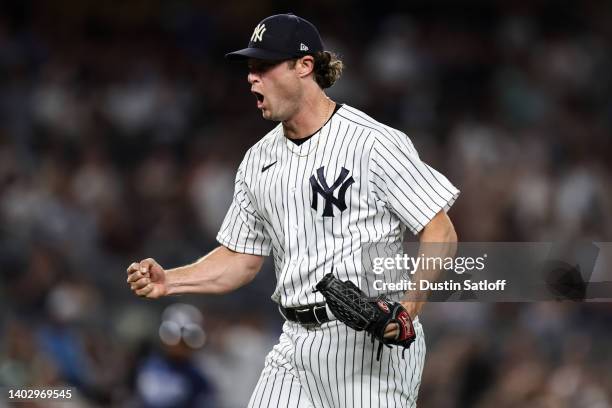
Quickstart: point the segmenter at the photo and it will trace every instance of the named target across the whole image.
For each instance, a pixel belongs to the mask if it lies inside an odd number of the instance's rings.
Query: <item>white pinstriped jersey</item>
[[[297,145],[284,136],[282,125],[278,125],[248,151],[237,172],[233,201],[216,239],[222,244],[237,252],[260,255],[273,253],[277,283],[272,299],[285,307],[303,306],[325,301],[321,294],[312,292],[316,283],[333,268],[337,277],[351,280],[363,289],[369,287],[363,283],[374,276],[362,263],[362,246],[371,243],[400,244],[406,227],[416,235],[441,209],[448,210],[460,193],[444,176],[421,161],[411,141],[404,133],[380,123],[355,108],[343,104],[324,126],[303,144]]]

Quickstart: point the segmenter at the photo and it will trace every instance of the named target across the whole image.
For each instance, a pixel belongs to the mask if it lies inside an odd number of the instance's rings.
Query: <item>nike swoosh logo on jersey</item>
[[[268,165],[262,167],[261,171],[262,173],[269,169],[271,167],[278,162],[276,161]]]

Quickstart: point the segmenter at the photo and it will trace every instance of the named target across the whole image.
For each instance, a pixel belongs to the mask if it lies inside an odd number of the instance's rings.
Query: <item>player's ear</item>
[[[296,62],[296,68],[297,72],[300,77],[305,77],[314,71],[314,58],[309,55],[299,58]]]

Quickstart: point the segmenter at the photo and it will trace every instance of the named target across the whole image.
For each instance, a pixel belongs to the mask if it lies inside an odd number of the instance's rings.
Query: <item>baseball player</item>
[[[220,246],[193,264],[166,270],[151,258],[128,266],[128,282],[136,295],[149,298],[184,293],[220,294],[232,291],[250,282],[261,268],[265,256],[273,255],[277,283],[272,297],[286,321],[278,343],[267,356],[262,374],[249,402],[249,407],[415,407],[425,356],[425,342],[418,314],[423,302],[405,300],[400,293],[387,293],[390,299],[399,301],[410,318],[397,319],[384,326],[384,339],[396,339],[406,331],[406,320],[413,320],[414,340],[409,348],[390,347],[377,356],[377,348],[364,331],[353,330],[332,314],[316,284],[331,272],[342,281],[350,281],[367,293],[372,272],[364,265],[362,250],[367,243],[401,244],[406,228],[419,237],[420,242],[456,242],[454,227],[446,213],[460,193],[444,176],[421,161],[409,138],[401,132],[377,121],[353,107],[330,100],[323,91],[339,79],[343,64],[333,53],[325,51],[318,30],[309,21],[291,14],[269,16],[255,27],[247,48],[227,54],[229,60],[245,60],[248,64],[248,82],[262,116],[279,124],[247,151],[237,171],[233,201],[217,236]]]

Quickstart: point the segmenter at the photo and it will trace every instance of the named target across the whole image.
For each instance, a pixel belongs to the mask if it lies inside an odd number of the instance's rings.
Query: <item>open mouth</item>
[[[258,92],[254,91],[251,92],[256,96],[258,103],[263,103],[264,99],[264,95]]]

